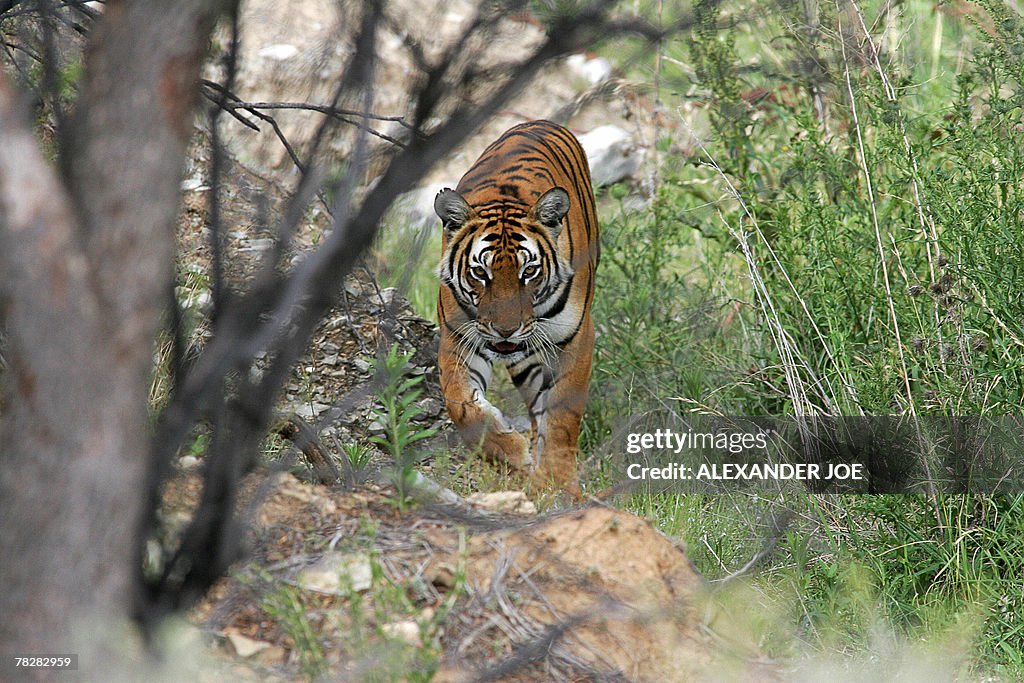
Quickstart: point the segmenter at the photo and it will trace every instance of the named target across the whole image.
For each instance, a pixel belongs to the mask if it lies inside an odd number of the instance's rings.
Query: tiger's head
[[[570,205],[568,192],[555,186],[539,197],[532,207],[506,202],[489,203],[474,209],[457,191],[445,188],[435,197],[434,208],[446,232],[447,244],[441,260],[439,275],[443,286],[447,286],[468,319],[456,332],[457,336],[488,359],[514,363],[535,352],[552,346],[546,327],[550,319],[565,303],[558,300],[572,278],[572,267],[558,254],[557,241]]]

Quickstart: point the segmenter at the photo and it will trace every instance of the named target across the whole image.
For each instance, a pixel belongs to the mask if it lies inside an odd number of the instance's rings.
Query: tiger
[[[600,254],[598,218],[586,155],[577,139],[565,127],[540,119],[514,126],[487,147],[454,189],[444,188],[435,196],[434,209],[442,224],[442,255],[438,271],[439,364],[441,386],[448,414],[464,441],[472,448],[480,447],[486,457],[527,475],[530,483],[541,487],[556,486],[578,498],[577,447],[591,375],[595,330],[591,314],[595,274]],[[505,365],[529,412],[531,439],[516,429],[517,425],[485,398],[494,365]]]

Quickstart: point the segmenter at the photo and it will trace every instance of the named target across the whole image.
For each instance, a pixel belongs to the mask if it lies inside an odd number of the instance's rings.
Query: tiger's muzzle
[[[527,343],[533,331],[533,325],[532,321],[528,323],[521,323],[512,329],[504,329],[492,324],[478,324],[478,331],[485,340],[485,344],[490,350],[502,355],[511,355],[527,349]]]

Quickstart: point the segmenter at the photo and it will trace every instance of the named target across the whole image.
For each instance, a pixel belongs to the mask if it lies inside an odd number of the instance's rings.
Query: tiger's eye
[[[523,271],[523,278],[528,279],[534,277],[538,271],[538,267],[535,265],[528,265]]]
[[[481,281],[486,281],[486,272],[483,268],[478,266],[471,267],[471,273],[473,277]]]

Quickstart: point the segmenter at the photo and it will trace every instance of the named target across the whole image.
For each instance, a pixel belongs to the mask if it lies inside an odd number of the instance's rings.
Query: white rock
[[[453,188],[457,185],[457,181],[432,184],[406,192],[395,199],[393,206],[394,223],[401,228],[413,234],[425,229],[431,229],[440,226],[440,221],[434,210],[434,200],[439,191],[445,188]]]
[[[642,152],[628,132],[614,125],[604,125],[578,137],[588,157],[593,184],[597,186],[613,184],[631,176],[638,170],[642,157]]]
[[[271,647],[271,643],[250,638],[239,633],[228,633],[226,639],[237,656],[244,658],[252,657],[258,653]]]
[[[329,552],[313,565],[299,572],[297,579],[299,586],[305,589],[327,594],[346,595],[354,591],[361,592],[369,589],[372,584],[372,567],[369,556],[364,553],[355,553]]]
[[[593,58],[589,58],[584,54],[575,54],[569,56],[566,60],[566,65],[577,75],[583,78],[593,85],[602,82],[611,76],[612,72],[612,66],[606,59],[599,57]]]
[[[181,182],[181,190],[185,192],[196,191],[208,191],[210,188],[204,184],[203,179],[198,176],[194,176]]]
[[[195,456],[189,455],[181,457],[178,462],[179,467],[184,470],[192,469],[198,467],[202,461]]]
[[[417,647],[422,646],[419,626],[415,621],[407,620],[407,621],[385,624],[380,628],[385,636],[403,641],[408,644]]]
[[[441,402],[436,399],[428,397],[418,402],[417,404],[425,416],[430,417],[435,417],[440,414],[442,407]]]
[[[300,417],[306,420],[310,420],[315,418],[328,409],[330,405],[314,401],[311,403],[304,403],[295,410],[295,413]]]
[[[475,493],[466,498],[470,503],[477,507],[494,512],[510,513],[531,515],[536,513],[536,508],[523,491],[499,491],[487,493]]]
[[[299,51],[295,45],[281,43],[269,45],[259,50],[258,56],[276,61],[285,61],[297,55]]]

